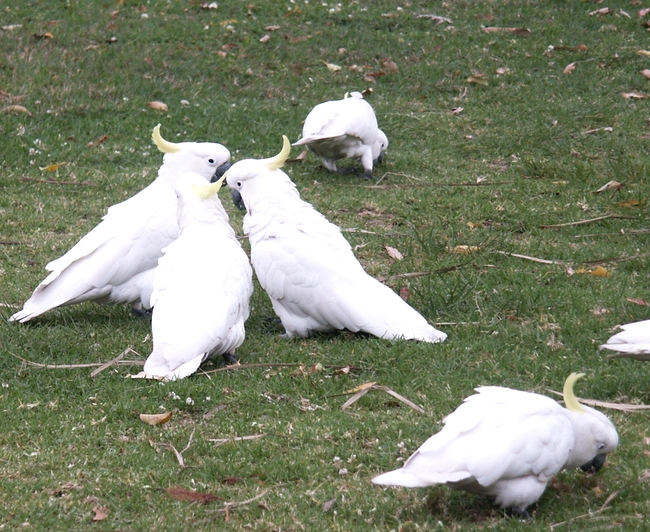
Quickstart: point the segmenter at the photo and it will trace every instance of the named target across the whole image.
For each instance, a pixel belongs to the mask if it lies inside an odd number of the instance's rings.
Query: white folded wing
[[[618,352],[616,355],[610,355],[610,357],[614,357],[618,356],[635,358],[641,360],[650,360],[650,320],[642,320],[644,321],[634,322],[621,326],[621,331],[609,338],[607,342],[599,347]]]

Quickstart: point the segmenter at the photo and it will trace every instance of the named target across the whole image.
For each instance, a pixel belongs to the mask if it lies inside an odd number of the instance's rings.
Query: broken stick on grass
[[[589,224],[608,219],[637,219],[633,216],[618,215],[611,213],[605,215],[600,217],[578,221],[559,224],[549,225],[540,225],[539,227],[543,229],[550,229],[561,228],[565,227],[586,225]]]
[[[394,397],[420,413],[425,413],[424,409],[407,399],[388,387],[382,385],[378,385],[374,382],[367,383],[364,383],[348,393],[353,393],[355,394],[342,405],[341,409],[344,410],[353,404],[373,389],[383,391]]]

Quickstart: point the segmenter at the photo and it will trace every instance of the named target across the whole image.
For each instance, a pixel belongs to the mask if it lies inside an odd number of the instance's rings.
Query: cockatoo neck
[[[181,231],[183,231],[193,224],[210,224],[216,227],[221,227],[230,232],[234,233],[229,224],[229,217],[217,195],[205,199],[193,198],[186,202],[179,201],[178,210],[178,221]]]

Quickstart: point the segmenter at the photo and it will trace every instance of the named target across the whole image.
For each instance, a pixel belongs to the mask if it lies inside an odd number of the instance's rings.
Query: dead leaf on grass
[[[595,191],[594,194],[598,194],[609,190],[613,190],[616,191],[621,189],[626,185],[623,183],[621,183],[614,180],[611,180]]]
[[[397,249],[393,247],[386,245],[384,247],[391,258],[398,260],[403,260],[403,256],[401,252]]]
[[[623,201],[618,203],[619,206],[624,207],[636,207],[640,206],[640,201],[637,199],[631,199],[629,200]]]
[[[630,297],[626,298],[627,301],[641,306],[650,306],[650,303],[646,302],[644,299],[638,298],[628,298]]]
[[[646,50],[639,50],[638,49],[637,54],[647,56],[645,57],[650,57],[650,51]]]
[[[326,65],[327,69],[331,72],[337,72],[341,70],[342,68],[341,66],[321,60],[322,63]]]
[[[626,99],[644,99],[649,97],[650,95],[644,93],[634,92],[625,92],[620,94]]]
[[[258,42],[263,43],[267,43],[270,39],[270,35],[268,34],[266,34],[258,40],[260,41]]]
[[[531,31],[525,28],[509,27],[483,27],[483,32],[488,33],[502,32],[511,33],[515,35],[524,36],[528,36],[533,35]]]
[[[638,12],[638,16],[641,18],[649,14],[650,12],[650,7],[648,8],[644,8],[639,10]]]
[[[604,7],[589,13],[589,16],[602,15],[609,15],[615,13],[614,9],[608,7]]]
[[[479,250],[478,246],[460,245],[456,245],[451,251],[452,253],[457,254],[469,254],[475,252]]]
[[[410,290],[406,287],[402,287],[399,291],[399,295],[404,301],[408,301],[409,296],[410,294]]]
[[[323,504],[323,512],[326,513],[330,511],[335,504],[336,504],[337,500],[336,498],[335,498],[328,501]]]
[[[49,165],[45,167],[40,167],[38,168],[42,171],[52,172],[55,172],[61,167],[67,164],[67,162],[62,162],[64,163],[54,163]]]
[[[94,506],[92,511],[96,514],[92,517],[92,521],[100,521],[106,519],[107,515],[107,509],[98,506]]]
[[[572,73],[575,69],[576,67],[576,63],[574,62],[572,62],[564,68],[563,73],[564,75]]]
[[[150,101],[148,105],[151,109],[163,111],[168,111],[168,105],[163,102],[159,101]]]
[[[421,14],[416,16],[416,18],[426,18],[431,20],[437,24],[438,25],[442,24],[443,23],[453,24],[453,21],[449,18],[432,14]]]
[[[597,266],[595,269],[587,272],[586,273],[593,276],[600,277],[610,277],[611,274],[608,270],[601,266]]]
[[[12,113],[23,114],[27,114],[28,116],[32,116],[32,115],[27,108],[21,105],[9,105],[11,106],[3,107],[2,112],[6,114]]]
[[[478,72],[469,76],[466,81],[469,83],[477,84],[482,85],[488,85],[488,81],[483,73]]]
[[[209,493],[203,493],[194,491],[179,487],[171,487],[163,490],[167,495],[176,500],[186,502],[195,502],[205,504],[218,499],[218,497]]]
[[[170,420],[172,416],[172,412],[165,412],[167,413],[155,414],[140,414],[139,416],[142,421],[147,424],[152,426],[166,423]]]

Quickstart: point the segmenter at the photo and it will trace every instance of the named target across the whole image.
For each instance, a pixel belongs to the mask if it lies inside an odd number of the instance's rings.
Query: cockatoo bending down
[[[251,262],[260,283],[271,299],[274,310],[281,320],[288,337],[308,337],[313,331],[340,330],[361,331],[386,339],[410,339],[428,342],[442,342],[447,335],[428,324],[426,319],[389,288],[367,274],[354,255],[350,246],[339,229],[300,197],[295,185],[280,168],[288,157],[291,147],[287,138],[283,137],[284,145],[280,154],[270,159],[238,161],[226,172],[225,179],[232,192],[235,204],[243,202],[247,210],[242,227],[249,238],[251,249]]]
[[[650,320],[645,320],[627,324],[620,327],[623,330],[609,338],[606,343],[599,347],[618,352],[607,356],[610,358],[627,357],[645,361],[650,360]]]
[[[183,172],[195,172],[207,182],[217,173],[224,173],[231,154],[222,144],[189,142],[171,143],[161,138],[159,125],[154,128],[152,138],[159,150],[165,154],[156,179],[147,187],[128,200],[110,207],[100,223],[63,256],[47,264],[46,268],[53,273],[40,283],[20,311],[11,316],[10,320],[24,322],[57,307],[91,300],[102,303],[132,303],[135,311],[150,307],[153,275],[163,248],[177,238],[179,231],[176,214],[177,204],[175,185],[178,175]]]
[[[514,515],[529,517],[525,509],[540,498],[550,478],[561,470],[580,467],[584,470],[596,472],[604,465],[606,455],[617,447],[618,437],[615,427],[605,415],[578,402],[573,392],[573,385],[583,374],[572,373],[567,379],[564,386],[565,409],[549,397],[496,386],[476,387],[478,394],[470,396],[451,414],[444,419],[444,428],[425,442],[406,462],[402,468],[372,478],[374,484],[410,487],[422,487],[443,484],[455,489],[492,497],[500,507],[511,510]]]
[[[173,380],[183,378],[195,372],[201,363],[209,357],[223,354],[227,361],[233,361],[235,349],[241,345],[245,337],[244,323],[249,315],[249,300],[253,290],[252,271],[248,258],[228,221],[228,216],[217,195],[223,180],[208,185],[200,175],[189,173],[178,176],[176,187],[179,206],[178,214],[180,237],[165,248],[155,273],[151,301],[153,306],[152,321],[153,350],[144,366],[144,374]]]
[[[388,138],[378,127],[376,116],[371,106],[365,101],[360,93],[355,91],[341,100],[324,102],[315,106],[305,119],[301,139],[294,143],[294,146],[306,145],[313,152],[320,157],[325,168],[333,172],[338,171],[336,162],[340,159],[346,158],[359,159],[364,169],[364,178],[372,177],[373,163],[382,161],[384,151],[388,146]]]

